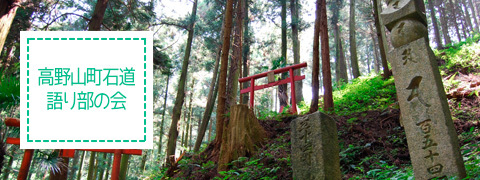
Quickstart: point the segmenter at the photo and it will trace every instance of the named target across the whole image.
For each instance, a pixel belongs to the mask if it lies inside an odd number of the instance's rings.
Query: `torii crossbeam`
[[[291,113],[296,115],[297,111],[295,93],[295,81],[300,81],[304,79],[305,79],[305,75],[299,76],[294,76],[294,70],[302,68],[307,67],[307,63],[300,63],[302,64],[298,64],[278,69],[246,77],[239,79],[239,82],[242,83],[249,81],[250,81],[250,87],[241,90],[240,93],[242,94],[250,92],[250,108],[254,108],[254,91],[266,88],[280,85],[288,83],[292,84],[291,85],[291,99],[292,109]],[[255,86],[255,80],[260,78],[267,77],[267,76],[281,73],[285,73],[283,72],[289,72],[289,77],[285,79],[273,82],[270,82],[267,84]]]

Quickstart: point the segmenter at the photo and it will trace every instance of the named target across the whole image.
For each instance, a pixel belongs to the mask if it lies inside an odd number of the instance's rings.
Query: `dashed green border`
[[[147,86],[146,88],[147,82],[146,70],[147,66],[147,55],[146,38],[27,38],[27,142],[146,142],[146,125],[147,109],[146,111],[147,105]],[[144,136],[143,140],[70,140],[31,140],[29,134],[29,120],[30,122],[29,115],[30,115],[29,110],[29,75],[30,47],[30,43],[29,45],[30,40],[52,40],[56,41],[57,40],[61,41],[68,40],[66,41],[74,40],[81,41],[85,40],[87,41],[91,40],[95,41],[100,40],[98,41],[107,40],[122,40],[120,41],[127,40],[144,40],[144,110],[143,114],[144,118]]]

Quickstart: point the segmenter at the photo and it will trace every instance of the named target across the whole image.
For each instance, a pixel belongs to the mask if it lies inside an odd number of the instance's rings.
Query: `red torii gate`
[[[112,165],[111,180],[118,180],[119,176],[121,157],[122,154],[138,155],[142,155],[142,150],[134,149],[77,149],[79,150],[96,152],[109,153],[114,153],[114,157]],[[26,180],[27,178],[33,155],[33,149],[25,149],[24,156],[22,160],[21,166],[17,178],[19,180]],[[59,155],[61,157],[74,158],[75,149],[61,149]],[[15,118],[6,118],[5,121],[6,126],[15,127],[20,127],[20,120]],[[6,143],[9,144],[20,145],[20,138],[15,138],[7,137]]]
[[[253,108],[254,106],[254,91],[266,88],[280,85],[288,83],[292,84],[291,85],[291,94],[292,112],[290,113],[294,114],[297,113],[296,101],[295,94],[295,81],[299,81],[305,79],[305,75],[299,76],[294,76],[294,70],[302,68],[307,67],[307,63],[300,63],[302,64],[298,64],[278,69],[258,74],[246,77],[239,79],[240,84],[241,83],[245,82],[250,81],[250,87],[241,90],[240,93],[242,94],[250,92],[250,107]],[[290,76],[291,77],[289,77],[285,79],[273,82],[274,80],[269,79],[269,84],[255,86],[255,80],[261,78],[269,76],[273,76],[275,74],[283,73],[288,71]]]

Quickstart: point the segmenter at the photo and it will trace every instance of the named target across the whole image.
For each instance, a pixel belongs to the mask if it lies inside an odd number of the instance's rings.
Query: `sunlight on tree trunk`
[[[321,0],[317,0],[316,3],[316,16],[314,28],[314,37],[313,48],[312,79],[312,99],[309,112],[312,113],[318,111],[319,95],[319,65],[320,67],[319,60],[320,37],[321,15],[321,9],[320,4],[321,6]]]
[[[2,52],[4,45],[5,41],[10,30],[11,25],[16,14],[16,12],[22,1],[20,0],[4,0],[0,1],[0,53]]]
[[[178,85],[178,89],[176,97],[175,104],[173,110],[172,121],[169,132],[169,136],[167,146],[167,157],[172,156],[170,155],[175,155],[176,145],[178,134],[177,125],[180,118],[181,110],[184,102],[185,92],[185,87],[188,69],[189,60],[194,33],[195,19],[197,8],[197,0],[193,2],[192,14],[190,20],[190,24],[188,30],[188,36],[186,48],[180,77]],[[168,164],[168,158],[166,158],[167,162]]]
[[[355,9],[355,0],[350,0],[350,11],[349,30],[350,50],[351,65],[352,69],[352,73],[354,78],[358,78],[360,76],[360,72],[358,63],[357,52],[356,34]]]
[[[85,156],[86,152],[84,151],[83,150],[80,163],[77,175],[77,180],[80,180],[82,177],[82,169]]]
[[[380,6],[379,8],[380,4],[379,5],[378,0],[373,0],[373,5],[374,13],[375,23],[377,34],[380,52],[382,62],[383,72],[383,77],[384,79],[388,79],[391,75],[390,71],[389,71],[387,59],[386,55],[386,51],[384,42],[385,42],[383,34],[383,26],[381,23],[379,16],[380,12],[379,13]]]
[[[230,40],[232,25],[233,4],[233,0],[227,0],[225,15],[224,33],[222,49],[221,63],[219,81],[219,85],[218,100],[216,116],[217,121],[216,124],[216,134],[215,138],[214,149],[212,152],[212,156],[217,156],[219,152],[222,142],[222,137],[224,122],[226,99],[226,83],[228,63],[228,58],[230,46]]]
[[[300,0],[290,0],[291,18],[292,40],[293,50],[294,64],[299,64],[300,62],[300,51],[299,32],[299,24],[300,20],[299,13],[298,7],[299,9],[298,1]],[[295,96],[296,102],[298,105],[301,101],[305,100],[303,98],[303,85],[302,81],[296,81],[295,84]],[[294,75],[296,76],[300,76],[301,75],[301,71],[302,70],[298,69],[294,71]]]

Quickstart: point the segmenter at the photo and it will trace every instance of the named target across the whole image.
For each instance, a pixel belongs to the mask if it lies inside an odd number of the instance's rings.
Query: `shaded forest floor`
[[[328,112],[336,120],[340,145],[340,162],[343,179],[409,179],[413,176],[405,133],[400,121],[400,111],[397,104],[393,78],[384,81],[379,77],[370,76],[339,87],[334,94],[336,112]],[[480,45],[477,40],[472,40],[458,44],[449,49],[435,52],[437,56],[451,111],[468,174],[471,179],[479,178],[480,174],[480,80]],[[179,163],[179,169],[175,175],[174,179],[292,179],[292,174],[290,154],[290,122],[297,117],[283,114],[274,114],[269,118],[259,121],[268,134],[266,145],[260,148],[257,153],[250,157],[239,158],[231,163],[232,168],[228,171],[217,172],[217,167],[214,162],[205,160],[206,156],[202,154],[187,154]]]

